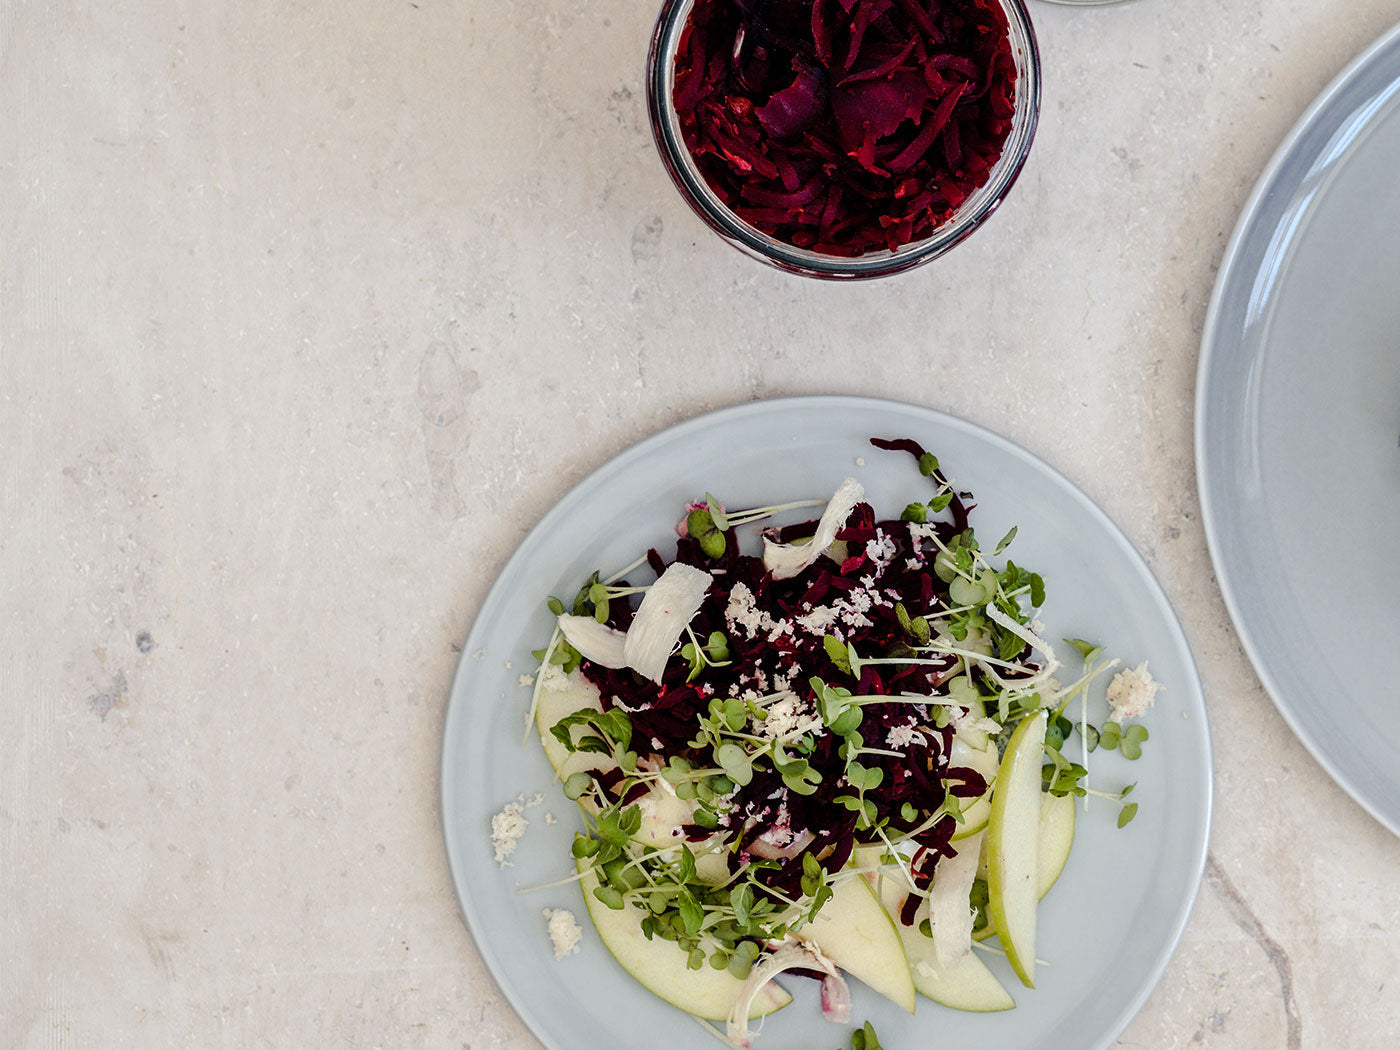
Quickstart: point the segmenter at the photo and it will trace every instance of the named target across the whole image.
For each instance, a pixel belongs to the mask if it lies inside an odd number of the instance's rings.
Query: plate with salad
[[[519,1015],[549,1050],[673,1046],[897,1048],[943,1040],[997,1047],[1108,1047],[1152,992],[1184,927],[1203,870],[1210,815],[1210,745],[1200,686],[1182,630],[1149,570],[1121,533],[1086,497],[1046,465],[993,433],[926,408],[861,397],[805,397],[749,403],[695,418],[649,438],[602,466],[549,510],[500,572],[464,645],[445,720],[441,788],[445,843],[463,913],[485,961]]]

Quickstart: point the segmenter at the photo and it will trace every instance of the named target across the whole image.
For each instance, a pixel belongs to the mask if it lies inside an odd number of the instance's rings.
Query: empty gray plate
[[[1357,59],[1317,100],[1283,144],[1256,187],[1227,250],[1206,324],[1197,385],[1196,454],[1205,529],[1225,600],[1256,671],[1285,719],[1332,777],[1390,830],[1400,834],[1400,688],[1393,661],[1400,648],[1400,325],[1400,31],[1398,26]]]
[[[1129,662],[1145,660],[1166,689],[1145,721],[1153,735],[1137,763],[1101,750],[1090,757],[1094,785],[1114,792],[1137,780],[1138,817],[1122,831],[1115,826],[1117,806],[1098,798],[1080,818],[1070,862],[1041,907],[1037,955],[1048,961],[1033,992],[1021,987],[1002,958],[989,963],[1018,1002],[1015,1011],[983,1015],[959,1013],[922,999],[913,1017],[861,986],[853,987],[853,1021],[872,1020],[886,1047],[973,1046],[999,1050],[1101,1050],[1111,1044],[1157,983],[1184,925],[1203,870],[1211,802],[1210,746],[1200,686],[1183,632],[1145,563],[1103,512],[1048,466],[996,435],[930,409],[858,397],[805,397],[743,404],[684,422],[645,440],[611,460],[550,508],[501,570],[470,631],[452,688],[444,728],[441,799],[447,853],[462,909],[482,956],[514,1008],[548,1050],[709,1050],[719,1044],[697,1024],[647,992],[613,961],[587,923],[578,886],[569,883],[527,894],[517,891],[571,875],[570,844],[580,821],[575,806],[563,798],[535,738],[523,739],[532,649],[544,646],[552,626],[546,595],[571,595],[594,568],[610,575],[653,545],[670,556],[683,505],[708,490],[730,506],[759,506],[805,498],[828,498],[846,474],[858,477],[880,514],[892,517],[930,491],[910,456],[872,449],[869,436],[913,437],[935,453],[958,484],[975,492],[974,526],[988,545],[1018,524],[1010,558],[1045,575],[1047,636],[1094,638]],[[798,1000],[768,1020],[754,1050],[819,1050],[849,1044],[849,1029],[821,1021],[814,981],[784,980]],[[545,802],[527,811],[532,824],[505,871],[492,860],[490,817],[518,793],[545,793]],[[585,924],[582,953],[555,962],[541,908],[569,907]],[[1079,658],[1064,646],[1065,674],[1073,674]],[[480,570],[464,560],[457,571]]]

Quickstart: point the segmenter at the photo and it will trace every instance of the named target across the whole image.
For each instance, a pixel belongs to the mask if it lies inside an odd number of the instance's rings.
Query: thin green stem
[[[613,584],[627,575],[633,570],[647,563],[647,556],[643,555],[625,567],[610,576],[601,582],[606,586]]]
[[[562,636],[562,630],[556,624],[536,675],[532,695],[531,703],[526,715],[524,733],[522,737],[522,747],[530,737],[530,731],[534,724],[546,671],[551,665],[551,658]]]
[[[778,505],[726,513],[727,522],[730,528],[745,525],[782,512],[826,505],[828,501],[824,500],[803,500]]]

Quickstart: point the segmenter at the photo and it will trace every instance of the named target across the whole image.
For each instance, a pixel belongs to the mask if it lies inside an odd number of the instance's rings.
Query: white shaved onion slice
[[[625,633],[606,626],[589,617],[564,614],[558,617],[558,624],[566,641],[586,659],[602,666],[615,669],[627,666],[624,653]]]
[[[969,903],[970,893],[977,874],[980,853],[984,832],[979,832],[953,844],[957,851],[955,856],[945,856],[938,861],[929,900],[929,915],[935,952],[941,967],[951,967],[971,950],[974,915]]]
[[[845,524],[852,510],[864,497],[864,489],[855,479],[847,477],[839,486],[820,518],[814,536],[804,543],[792,544],[777,543],[765,538],[763,560],[765,567],[769,569],[774,579],[787,579],[797,575],[813,563],[835,542],[836,534]]]
[[[737,995],[727,1019],[727,1038],[736,1045],[748,1048],[752,1037],[748,1027],[748,1017],[753,1000],[761,989],[781,972],[796,968],[818,971],[826,975],[822,983],[822,1008],[825,1019],[837,1023],[849,1021],[850,1007],[849,990],[844,978],[834,963],[813,946],[789,941],[755,963]]]
[[[710,574],[694,567],[677,562],[670,565],[648,589],[639,606],[625,638],[623,653],[625,664],[653,682],[660,682],[671,654],[682,633],[700,607],[713,578]]]

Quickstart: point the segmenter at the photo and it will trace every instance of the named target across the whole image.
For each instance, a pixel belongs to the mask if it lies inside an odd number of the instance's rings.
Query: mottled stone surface
[[[659,427],[710,407],[763,396],[826,390],[896,396],[952,411],[1001,431],[1064,470],[1120,523],[1157,572],[1196,647],[1216,732],[1217,812],[1208,878],[1178,956],[1121,1048],[1341,1050],[1394,1046],[1400,1018],[1400,845],[1327,779],[1275,713],[1239,648],[1214,582],[1196,509],[1190,423],[1197,344],[1215,270],[1250,185],[1303,106],[1398,13],[1389,0],[1155,0],[1084,10],[1034,4],[1046,71],[1041,135],[1015,193],[984,231],[937,265],[885,283],[838,287],[788,278],[749,262],[711,236],[680,202],[654,156],[643,112],[641,65],[653,15],[648,5],[329,0],[152,3],[10,0],[0,5],[0,925],[0,1044],[5,1047],[426,1046],[527,1049],[536,1045],[501,998],[460,923],[439,838],[436,767],[443,705],[458,646],[495,570],[548,503],[603,459]]]

